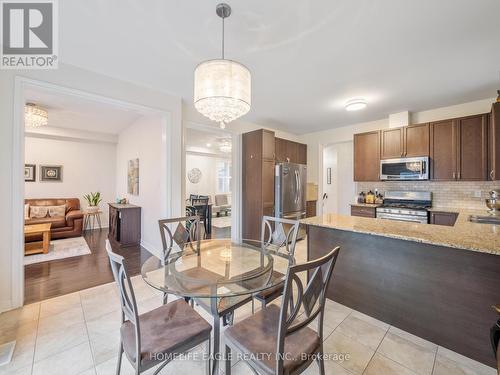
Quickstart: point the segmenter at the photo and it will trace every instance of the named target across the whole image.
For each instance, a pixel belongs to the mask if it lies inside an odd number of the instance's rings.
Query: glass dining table
[[[259,241],[245,240],[241,243],[236,243],[228,239],[213,239],[208,240],[189,242],[181,247],[172,250],[164,260],[152,256],[143,263],[141,273],[144,281],[152,287],[165,293],[187,298],[192,298],[198,301],[203,300],[208,302],[208,309],[214,319],[214,337],[212,373],[216,374],[218,370],[218,360],[220,356],[220,305],[229,306],[243,300],[248,300],[251,296],[267,289],[275,287],[284,281],[287,269],[290,265],[295,263],[295,259],[285,252],[265,246]]]

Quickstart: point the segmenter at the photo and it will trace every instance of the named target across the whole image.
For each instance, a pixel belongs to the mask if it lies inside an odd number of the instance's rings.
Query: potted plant
[[[100,192],[91,192],[91,193],[84,195],[84,198],[88,204],[87,211],[91,212],[95,212],[99,210],[99,204],[102,200]]]

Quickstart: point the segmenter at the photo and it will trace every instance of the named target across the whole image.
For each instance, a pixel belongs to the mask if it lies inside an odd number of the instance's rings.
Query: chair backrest
[[[164,260],[166,260],[174,247],[176,243],[181,250],[183,250],[185,245],[189,243],[192,249],[198,253],[200,249],[200,243],[202,235],[200,221],[200,216],[195,215],[189,216],[159,220],[159,226],[163,249]],[[172,230],[175,225],[175,228],[172,232]]]
[[[279,250],[284,247],[285,251],[292,256],[294,256],[295,247],[299,228],[299,222],[295,220],[265,216],[262,218],[261,237],[262,248]]]
[[[105,245],[114,278],[119,290],[120,301],[122,313],[122,323],[129,320],[134,326],[135,330],[135,340],[137,353],[135,358],[140,358],[139,354],[141,346],[139,321],[138,312],[135,295],[131,281],[127,271],[126,261],[123,257],[113,252],[109,240],[106,241]]]
[[[190,200],[192,200],[198,198],[198,195],[196,194],[190,194],[189,199]]]
[[[287,272],[280,314],[277,349],[278,354],[284,354],[284,347],[286,337],[291,334],[305,328],[310,324],[318,317],[318,325],[317,332],[321,341],[323,340],[323,330],[324,308],[327,290],[340,249],[341,248],[337,247],[323,257],[304,263],[290,266]],[[283,362],[284,356],[277,355],[277,373],[283,373]],[[297,319],[302,306],[305,318]],[[304,288],[301,278],[304,279],[309,276],[309,280]]]
[[[208,209],[209,197],[205,196],[197,196],[199,197],[191,200],[191,204],[195,209],[196,215],[197,215],[204,219],[207,217],[208,213]]]
[[[227,194],[216,194],[215,197],[215,205],[217,206],[228,205],[228,198]]]

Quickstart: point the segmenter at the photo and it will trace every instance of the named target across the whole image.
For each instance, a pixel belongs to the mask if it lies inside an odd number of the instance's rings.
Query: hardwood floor
[[[97,230],[86,232],[84,236],[91,250],[91,254],[82,256],[34,264],[25,266],[25,304],[32,303],[104,284],[113,281],[113,277],[104,244],[108,234],[107,228],[101,231]],[[113,250],[122,255],[128,260],[129,271],[133,277],[139,274],[142,263],[151,255],[146,249],[136,246]],[[231,238],[231,227],[221,228],[212,227],[212,238]]]
[[[105,242],[108,232],[106,228],[101,231],[97,230],[86,232],[84,236],[91,250],[91,254],[82,256],[34,264],[25,266],[25,304],[31,303],[111,282],[113,277],[105,248]],[[113,250],[122,255],[128,260],[129,270],[132,276],[139,274],[141,265],[151,254],[143,248],[138,246]]]

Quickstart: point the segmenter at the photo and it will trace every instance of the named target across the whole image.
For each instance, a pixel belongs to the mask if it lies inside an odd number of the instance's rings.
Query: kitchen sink
[[[469,217],[469,221],[476,223],[493,224],[500,225],[500,216],[484,216],[472,215]]]

